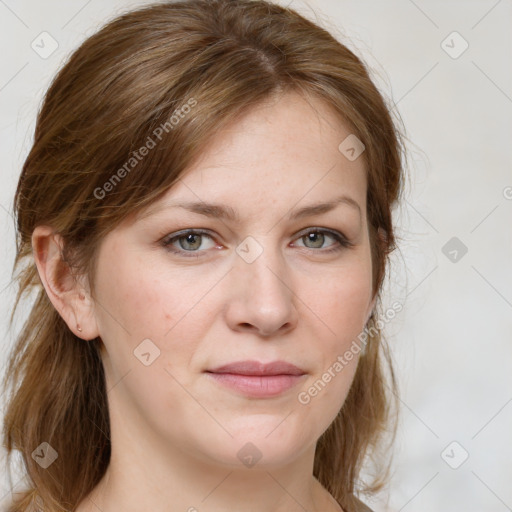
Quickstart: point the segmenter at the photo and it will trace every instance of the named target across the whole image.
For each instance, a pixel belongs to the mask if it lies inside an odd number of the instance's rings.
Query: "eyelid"
[[[317,226],[313,226],[306,228],[298,232],[294,235],[295,237],[294,239],[302,237],[311,232],[320,232],[329,234],[333,236],[340,236],[344,238],[346,238],[343,233],[336,230],[331,229]]]
[[[198,251],[192,251],[176,250],[171,247],[174,241],[184,237],[187,235],[192,234],[204,236],[207,236],[217,243],[215,237],[210,230],[205,229],[201,228],[187,228],[167,235],[160,240],[160,243],[169,251],[174,253],[181,254],[185,253],[191,256],[195,254],[200,254],[206,252],[206,250]]]
[[[356,244],[348,239],[343,233],[339,231],[321,227],[317,226],[312,226],[298,232],[295,236],[294,240],[301,238],[305,236],[309,233],[323,233],[331,236],[339,245],[338,248],[335,243],[330,249],[312,249],[305,247],[303,248],[322,253],[327,253],[330,251],[334,252],[336,249],[340,249],[352,247]]]
[[[333,252],[352,247],[356,244],[352,242],[341,232],[327,228],[316,226],[311,226],[300,231],[294,235],[294,240],[300,239],[310,233],[323,233],[328,235],[337,242],[328,248],[320,249],[311,248],[300,246],[303,249],[321,254],[333,253]],[[202,228],[188,228],[169,234],[159,241],[169,252],[188,257],[203,257],[201,256],[209,250],[193,251],[186,251],[182,249],[176,249],[172,248],[173,242],[187,235],[192,234],[209,237],[217,243],[215,235],[210,230]]]

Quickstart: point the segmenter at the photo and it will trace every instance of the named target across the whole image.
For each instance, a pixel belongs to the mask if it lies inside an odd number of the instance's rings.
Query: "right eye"
[[[204,250],[199,250],[205,237],[213,239],[206,231],[202,230],[189,229],[178,233],[172,234],[162,240],[162,245],[170,252],[181,255],[185,257],[200,257],[201,253],[204,253]],[[179,244],[180,248],[176,248],[175,243]]]

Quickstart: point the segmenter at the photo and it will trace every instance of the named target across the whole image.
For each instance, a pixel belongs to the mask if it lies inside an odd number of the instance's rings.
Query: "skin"
[[[31,238],[38,271],[50,299],[70,328],[85,344],[99,335],[104,343],[102,354],[106,374],[111,424],[112,458],[106,475],[79,507],[79,512],[124,510],[238,512],[338,511],[343,510],[313,476],[315,444],[342,407],[354,376],[358,354],[305,406],[298,401],[298,393],[308,389],[350,346],[364,327],[373,307],[371,257],[366,212],[366,173],[362,157],[350,162],[337,148],[352,131],[321,101],[289,92],[248,112],[231,127],[216,134],[215,139],[154,208],[171,200],[216,202],[234,208],[240,216],[240,224],[176,208],[162,209],[148,216],[133,215],[103,240],[97,264],[96,301],[91,298],[86,283],[72,281],[58,255],[62,241],[49,226],[38,226]],[[246,358],[266,362],[281,359],[301,367],[306,373],[298,385],[275,398],[250,398],[217,383],[204,370]],[[326,213],[288,221],[288,212],[307,205],[331,200],[342,194],[353,197],[362,211],[342,203]],[[172,246],[185,256],[170,253],[160,242],[168,235],[191,228],[208,230],[211,237],[175,240]],[[133,353],[142,340],[150,338],[161,353],[149,366],[142,364]],[[248,235],[256,240],[264,251],[250,264],[235,251]],[[242,464],[236,453],[250,441],[263,456],[252,468]],[[312,240],[305,236],[312,228],[334,229],[355,244],[345,249],[327,233]],[[339,245],[340,251],[324,252]]]

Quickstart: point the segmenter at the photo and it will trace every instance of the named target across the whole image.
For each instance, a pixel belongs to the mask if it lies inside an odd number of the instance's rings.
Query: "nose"
[[[298,320],[298,314],[296,306],[298,299],[293,290],[290,273],[282,256],[279,251],[265,247],[259,256],[252,262],[237,255],[234,262],[234,267],[230,273],[229,290],[229,301],[226,311],[226,319],[230,328],[236,331],[253,332],[263,337],[280,336],[295,328]]]

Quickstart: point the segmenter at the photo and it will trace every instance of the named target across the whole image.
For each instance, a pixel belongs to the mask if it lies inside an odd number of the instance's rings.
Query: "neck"
[[[111,459],[106,473],[98,485],[80,505],[78,512],[101,511],[106,512],[151,510],[155,512],[223,512],[230,510],[241,512],[344,512],[313,475],[314,446],[285,466],[273,467],[258,463],[251,468],[236,466],[222,466],[206,460],[200,460],[188,453],[175,447],[161,450],[162,444],[157,445],[147,436],[138,442],[118,442],[113,436]],[[129,449],[115,450],[116,446],[129,446]]]

